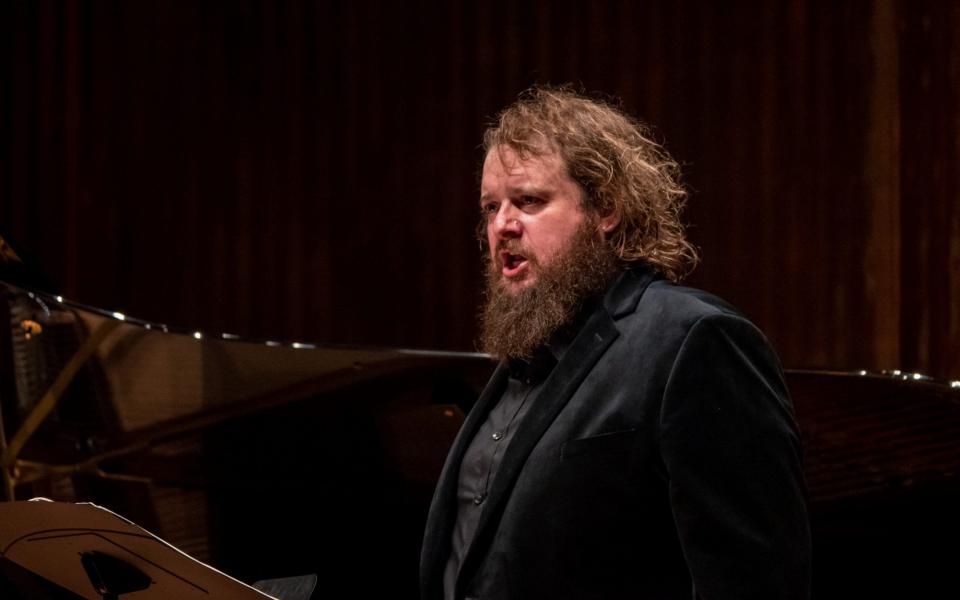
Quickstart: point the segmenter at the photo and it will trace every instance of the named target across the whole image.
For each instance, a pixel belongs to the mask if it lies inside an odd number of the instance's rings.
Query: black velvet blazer
[[[777,358],[758,329],[720,299],[696,290],[675,286],[642,270],[623,272],[594,310],[549,378],[510,444],[488,493],[475,537],[466,554],[457,579],[456,598],[509,599],[738,599],[808,598],[810,542],[798,432]],[[507,371],[501,364],[469,414],[449,454],[431,505],[421,556],[421,587],[424,600],[442,599],[442,581],[455,516],[458,470],[465,450],[505,385]]]

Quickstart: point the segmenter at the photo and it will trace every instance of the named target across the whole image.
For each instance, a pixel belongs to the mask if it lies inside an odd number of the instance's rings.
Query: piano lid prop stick
[[[121,322],[108,319],[94,330],[70,359],[38,403],[31,411],[13,437],[7,447],[2,449],[2,463],[4,468],[8,499],[14,500],[13,494],[18,475],[14,472],[15,463],[20,452],[31,437],[56,406],[60,398],[81,367],[92,355],[102,342]]]

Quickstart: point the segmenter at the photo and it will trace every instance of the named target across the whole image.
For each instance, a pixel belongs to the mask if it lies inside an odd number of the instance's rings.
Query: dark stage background
[[[692,237],[705,257],[690,283],[727,297],[767,332],[789,367],[904,368],[942,377],[960,378],[960,156],[960,3],[935,1],[783,2],[278,2],[249,0],[225,2],[5,2],[0,10],[0,224],[23,253],[71,299],[169,324],[259,337],[472,350],[478,297],[475,178],[480,134],[487,119],[533,82],[572,82],[621,98],[628,111],[652,122],[680,162],[694,191],[688,213]]]

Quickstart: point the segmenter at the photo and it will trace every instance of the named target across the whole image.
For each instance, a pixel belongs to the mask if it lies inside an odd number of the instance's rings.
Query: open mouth
[[[500,256],[502,267],[502,274],[506,277],[511,278],[519,276],[527,267],[528,262],[526,256],[505,251],[501,251]]]

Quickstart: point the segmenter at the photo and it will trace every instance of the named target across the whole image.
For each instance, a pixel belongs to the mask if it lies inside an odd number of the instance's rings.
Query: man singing
[[[680,215],[686,195],[676,164],[640,124],[611,106],[559,87],[528,90],[485,134],[480,206],[487,267],[486,303],[482,315],[481,348],[501,361],[450,450],[431,507],[420,561],[423,599],[738,599],[808,598],[810,541],[798,433],[777,357],[759,330],[720,298],[675,284],[696,265],[696,252],[685,237]]]

